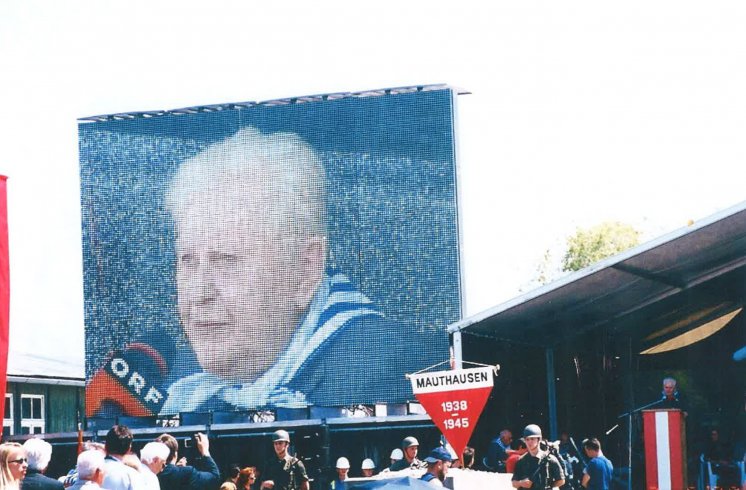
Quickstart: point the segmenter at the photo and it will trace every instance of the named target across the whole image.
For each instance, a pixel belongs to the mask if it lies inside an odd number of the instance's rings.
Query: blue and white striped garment
[[[352,322],[366,316],[382,316],[368,297],[357,290],[343,273],[331,273],[325,276],[310,305],[307,314],[296,331],[288,347],[275,364],[253,383],[245,384],[231,384],[210,373],[197,373],[176,381],[168,389],[168,398],[162,407],[161,415],[196,411],[207,402],[216,398],[236,409],[250,409],[269,406],[302,407],[308,405],[305,393],[290,390],[286,387],[294,378],[305,361],[334,334]]]

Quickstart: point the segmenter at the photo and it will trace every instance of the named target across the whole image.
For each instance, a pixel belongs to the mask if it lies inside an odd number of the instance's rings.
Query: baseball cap
[[[425,460],[426,463],[432,464],[441,461],[451,462],[453,459],[449,452],[445,448],[441,447],[437,447],[431,451]]]

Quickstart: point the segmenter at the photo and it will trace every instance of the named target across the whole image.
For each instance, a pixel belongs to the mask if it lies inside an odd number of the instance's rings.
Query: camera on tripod
[[[559,441],[555,441],[541,440],[539,444],[539,448],[543,451],[549,452],[551,454],[558,456],[559,454],[559,449],[560,443]]]

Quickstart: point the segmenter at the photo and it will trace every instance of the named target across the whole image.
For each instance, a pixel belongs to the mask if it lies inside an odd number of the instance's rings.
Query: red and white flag
[[[493,387],[493,367],[488,367],[469,369],[463,369],[416,374],[410,377],[414,394],[451,445],[459,458],[467,445]]]
[[[684,446],[685,442],[683,414],[680,410],[645,410],[643,414],[644,438],[646,465],[646,490],[680,490],[685,488],[685,477],[686,467]]]
[[[9,340],[9,299],[10,295],[8,239],[7,210],[7,177],[0,175],[0,379],[2,379],[3,392],[0,398],[0,413],[4,413],[5,394],[7,375],[7,363]]]

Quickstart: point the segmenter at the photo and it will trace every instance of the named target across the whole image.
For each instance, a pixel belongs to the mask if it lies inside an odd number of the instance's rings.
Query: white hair
[[[191,212],[212,203],[226,218],[259,221],[286,235],[289,229],[298,237],[326,235],[325,176],[323,165],[316,151],[295,133],[264,134],[249,126],[241,129],[233,135],[206,148],[180,165],[165,194],[165,206],[178,226],[191,218]],[[254,204],[247,217],[240,212],[248,204]],[[254,211],[257,207],[268,211],[257,217]],[[226,195],[230,196],[238,199],[226,199]]]
[[[140,461],[146,464],[152,463],[157,457],[165,462],[168,460],[170,450],[166,444],[159,442],[148,442],[140,451]]]
[[[95,475],[97,470],[104,471],[105,459],[104,453],[98,450],[89,450],[79,453],[77,460],[77,464],[78,478],[84,480],[91,480]]]
[[[52,449],[52,445],[43,439],[37,438],[30,438],[23,443],[23,446],[27,454],[29,468],[34,470],[41,471],[46,469],[51,459]]]

